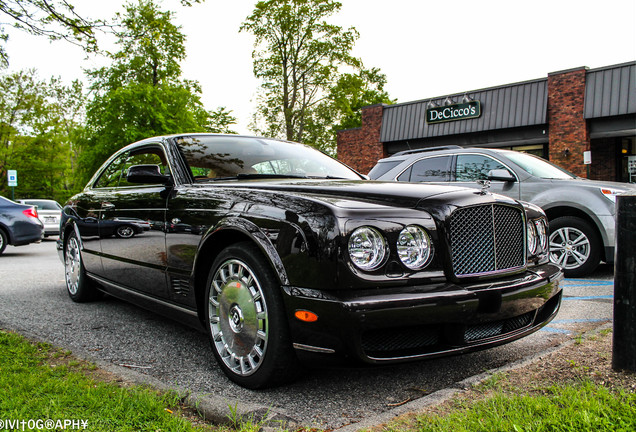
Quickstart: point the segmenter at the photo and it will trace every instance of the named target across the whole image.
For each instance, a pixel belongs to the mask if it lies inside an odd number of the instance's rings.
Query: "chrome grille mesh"
[[[450,232],[451,253],[453,264],[453,271],[456,276],[464,276],[504,271],[510,269],[521,267],[525,264],[524,222],[521,210],[516,208],[502,205],[485,205],[458,209],[451,215]]]

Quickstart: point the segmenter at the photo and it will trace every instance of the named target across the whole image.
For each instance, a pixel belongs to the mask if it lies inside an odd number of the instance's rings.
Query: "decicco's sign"
[[[435,123],[467,119],[476,118],[481,115],[481,108],[480,101],[470,101],[472,102],[461,103],[439,107],[434,107],[426,109],[426,119],[427,123]]]

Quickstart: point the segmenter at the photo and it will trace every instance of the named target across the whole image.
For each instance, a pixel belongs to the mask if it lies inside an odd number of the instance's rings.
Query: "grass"
[[[586,381],[575,385],[555,385],[544,390],[542,394],[511,395],[505,392],[497,391],[486,399],[476,401],[454,400],[443,412],[418,416],[406,424],[398,424],[385,427],[384,431],[413,431],[424,432],[435,431],[474,432],[513,431],[517,432],[566,431],[636,431],[636,395],[623,392],[614,393],[603,387]]]
[[[96,369],[94,365],[71,358],[69,352],[64,352],[42,343],[31,343],[19,335],[0,330],[0,406],[0,420],[51,420],[56,421],[72,420],[88,422],[86,430],[99,431],[203,431],[212,429],[204,426],[196,426],[181,416],[180,397],[173,393],[160,393],[149,388],[137,386],[124,387],[112,382],[105,382],[91,378]]]
[[[560,431],[596,431],[636,431],[636,377],[634,373],[611,370],[611,332],[603,330],[592,336],[576,338],[572,346],[554,353],[526,367],[506,373],[497,373],[474,388],[420,414],[410,414],[382,427],[374,428],[383,432],[500,431],[527,432]]]

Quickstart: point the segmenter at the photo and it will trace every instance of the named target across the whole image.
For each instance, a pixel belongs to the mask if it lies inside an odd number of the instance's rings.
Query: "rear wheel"
[[[0,229],[0,254],[1,256],[7,246],[7,244],[9,241],[9,239],[2,229]]]
[[[8,243],[8,238],[3,229],[0,229],[0,255],[3,253]]]
[[[293,378],[298,363],[292,348],[278,283],[269,265],[262,257],[260,250],[251,243],[244,242],[228,247],[221,252],[212,265],[207,282],[205,312],[206,329],[210,339],[214,355],[225,374],[233,381],[242,386],[253,389],[273,386]]]
[[[76,302],[85,302],[93,300],[99,297],[99,292],[96,288],[93,281],[87,276],[82,261],[80,244],[75,232],[71,231],[66,242],[64,258],[65,268],[65,280],[68,293],[71,299]]]
[[[599,263],[601,252],[601,242],[598,234],[594,228],[586,221],[580,218],[571,216],[562,216],[554,219],[550,221],[550,260],[563,268],[566,277],[580,277],[588,275],[595,270]]]

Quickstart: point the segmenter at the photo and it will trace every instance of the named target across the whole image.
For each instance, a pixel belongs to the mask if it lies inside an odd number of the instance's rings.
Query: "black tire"
[[[561,216],[550,221],[550,260],[563,268],[566,277],[581,277],[586,276],[593,272],[600,262],[602,242],[598,233],[591,224],[580,218],[572,216]]]
[[[81,251],[78,238],[75,232],[71,231],[66,241],[64,249],[65,281],[68,294],[73,301],[79,303],[91,301],[100,297],[100,293],[97,289],[94,282],[86,274],[81,255]]]
[[[5,233],[3,229],[0,228],[0,255],[3,253],[8,243],[8,237]]]
[[[135,231],[133,227],[129,225],[122,225],[116,228],[116,236],[120,238],[131,238],[135,235]]]
[[[280,286],[270,266],[262,256],[261,251],[250,242],[242,242],[225,248],[213,262],[208,276],[205,295],[205,326],[215,358],[225,374],[234,382],[244,387],[252,389],[270,387],[281,384],[294,378],[298,369],[297,360],[292,346],[280,291]]]

